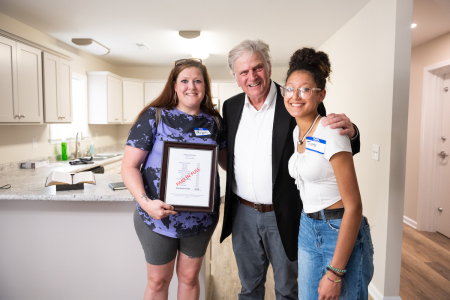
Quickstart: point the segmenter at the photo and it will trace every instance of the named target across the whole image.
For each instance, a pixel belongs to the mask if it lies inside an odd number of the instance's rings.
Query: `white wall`
[[[375,269],[371,290],[375,299],[388,296],[395,297],[399,295],[404,187],[409,78],[410,40],[410,26],[412,15],[412,0],[373,0],[326,42],[319,48],[329,54],[332,65],[332,82],[329,86],[325,103],[328,112],[346,113],[361,131],[361,153],[355,156],[355,162],[364,208],[364,213],[369,219],[375,251],[374,263]],[[380,161],[371,160],[371,144],[380,145]]]
[[[143,252],[133,226],[133,212],[136,205],[132,202],[48,201],[0,200],[0,264],[2,268],[0,272],[0,299],[18,300],[25,299],[59,300],[98,299],[142,299],[146,283],[146,269]]]

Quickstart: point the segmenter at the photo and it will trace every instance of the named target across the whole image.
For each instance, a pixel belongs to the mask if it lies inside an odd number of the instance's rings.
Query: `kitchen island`
[[[122,181],[120,174],[95,174],[96,185],[86,184],[84,190],[56,191],[55,186],[45,187],[45,180],[49,173],[54,170],[69,172],[83,171],[96,165],[84,165],[70,166],[66,164],[55,164],[38,169],[22,169],[0,173],[0,186],[10,183],[11,189],[0,189],[0,299],[43,299],[47,300],[94,299],[142,299],[146,283],[146,268],[144,255],[134,229],[133,216],[136,202],[128,190],[114,191],[108,187],[110,182]],[[170,299],[176,299],[177,280],[175,274],[170,289]],[[204,285],[201,292],[204,300]],[[204,265],[202,271],[204,283]]]

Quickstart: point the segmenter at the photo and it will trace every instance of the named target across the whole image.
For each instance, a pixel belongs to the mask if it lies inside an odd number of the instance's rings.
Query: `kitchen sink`
[[[103,154],[96,154],[98,155],[94,156],[94,160],[96,158],[101,158],[105,159],[106,158],[110,158],[118,156],[122,155],[121,154],[113,153],[107,153]]]
[[[99,161],[115,157],[119,156],[122,154],[107,153],[105,154],[98,154],[92,157],[92,160],[95,161]],[[85,157],[82,159],[90,160],[90,157]]]

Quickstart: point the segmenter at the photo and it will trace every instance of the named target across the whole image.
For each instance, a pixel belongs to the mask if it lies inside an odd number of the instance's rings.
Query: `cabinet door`
[[[122,123],[122,80],[116,78],[108,75],[107,82],[107,95],[108,109],[107,107],[108,113],[108,123]]]
[[[145,101],[144,106],[156,99],[161,93],[164,88],[165,83],[159,82],[146,82],[144,85],[144,89]]]
[[[16,42],[0,36],[0,122],[18,122],[19,118],[17,92],[17,78],[15,77],[17,73],[16,66]]]
[[[123,84],[123,123],[131,124],[142,109],[143,109],[144,105],[144,86],[143,82],[125,81],[124,79]]]
[[[43,59],[44,70],[43,74],[44,88],[44,116],[45,122],[60,122],[62,118],[58,105],[58,99],[59,93],[58,89],[59,83],[59,72],[58,67],[59,61],[59,57],[46,52],[44,52]]]
[[[43,120],[42,95],[42,71],[41,50],[17,42],[17,78],[19,113],[21,115],[20,122],[37,122],[41,123]]]
[[[59,58],[59,93],[58,102],[59,110],[61,117],[61,122],[72,122],[73,118],[72,99],[72,91],[71,87],[72,83],[72,75],[70,61],[66,60],[62,58]]]

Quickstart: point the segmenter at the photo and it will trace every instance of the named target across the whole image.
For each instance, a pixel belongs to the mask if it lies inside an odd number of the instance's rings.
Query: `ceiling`
[[[228,51],[244,39],[261,39],[271,46],[272,60],[273,66],[285,66],[290,55],[297,49],[303,46],[318,47],[338,30],[370,1],[366,0],[347,0],[343,1],[329,0],[314,1],[308,0],[286,0],[282,1],[258,0],[230,0],[226,1],[208,0],[193,0],[189,1],[171,0],[158,1],[150,0],[129,0],[125,1],[103,0],[81,0],[73,1],[51,0],[0,0],[0,12],[32,27],[48,34],[65,43],[75,47],[71,38],[92,38],[111,49],[110,53],[100,58],[117,66],[159,66],[172,65],[175,60],[190,57],[190,42],[200,43],[211,55],[204,62],[210,66],[226,65]],[[417,45],[450,31],[450,0],[414,0],[415,5],[413,19],[419,26],[413,30],[412,45]],[[192,40],[185,40],[178,35],[178,30],[202,30],[201,36]],[[145,43],[151,50],[141,50],[135,43]]]

